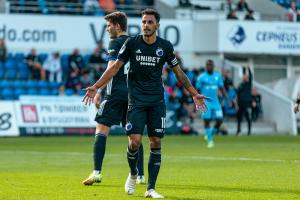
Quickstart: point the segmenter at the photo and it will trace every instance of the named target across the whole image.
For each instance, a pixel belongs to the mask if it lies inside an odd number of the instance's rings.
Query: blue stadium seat
[[[186,73],[187,76],[191,82],[195,79],[195,75],[193,71],[188,70]]]
[[[12,89],[13,87],[14,86],[12,81],[5,80],[1,80],[0,83],[0,89],[3,88],[1,89],[6,88]]]
[[[30,80],[26,82],[26,86],[28,89],[33,88],[37,88],[37,84],[38,82],[34,80]]]
[[[3,79],[5,74],[5,73],[4,69],[0,67],[0,79]]]
[[[55,82],[49,82],[49,87],[52,89],[58,89],[60,87],[61,83]]]
[[[11,69],[15,68],[15,62],[12,60],[7,60],[4,65],[4,68],[7,69]]]
[[[19,70],[28,69],[27,63],[23,62],[18,62],[17,65],[17,69]]]
[[[46,53],[42,53],[38,55],[38,57],[41,63],[43,64],[47,58],[48,56],[48,54]]]
[[[80,96],[84,96],[86,93],[86,91],[82,90],[80,90],[79,93]]]
[[[19,80],[15,80],[14,82],[13,80],[13,85],[15,89],[25,88],[25,86],[26,86],[24,81]]]
[[[49,82],[43,80],[39,80],[41,81],[38,81],[37,86],[39,89],[44,89],[44,88],[48,89],[49,87]]]
[[[57,96],[58,94],[59,96],[59,90],[57,89],[52,89],[51,91],[51,95]]]
[[[19,98],[19,96],[24,95],[28,94],[27,93],[27,91],[23,88],[17,88],[14,90],[14,94],[16,98]]]
[[[28,69],[21,69],[23,70],[19,70],[18,77],[20,79],[24,80],[28,80],[29,78],[29,73]]]
[[[91,56],[90,54],[87,54],[83,56],[83,60],[85,66],[86,65],[89,63],[89,60]]]
[[[25,57],[24,53],[16,53],[14,57],[14,60],[20,62],[24,60],[25,58]]]
[[[51,90],[47,89],[48,88],[44,88],[40,90],[39,93],[40,95],[47,96],[51,95]]]
[[[74,95],[74,90],[72,89],[65,89],[65,95],[70,96]]]
[[[30,95],[38,95],[39,93],[37,89],[35,88],[29,88],[27,94]]]
[[[13,68],[11,69],[7,69],[5,75],[6,78],[11,80],[15,80],[17,77],[17,70]]]
[[[0,91],[1,92],[0,97],[1,95],[1,99],[8,100],[14,100],[15,98],[13,90],[10,88],[5,88]]]
[[[69,66],[68,67],[69,62],[68,64],[69,55],[65,54],[61,56],[61,63],[63,70],[64,74],[66,72],[68,72],[69,68],[68,70]]]

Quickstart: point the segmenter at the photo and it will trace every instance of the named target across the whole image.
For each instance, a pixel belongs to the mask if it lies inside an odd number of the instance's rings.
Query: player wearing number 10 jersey
[[[128,82],[129,104],[127,118],[126,130],[129,141],[127,152],[127,156],[130,172],[125,184],[125,192],[130,195],[135,192],[136,181],[138,172],[137,168],[138,156],[138,150],[142,140],[143,131],[146,124],[150,145],[150,153],[148,165],[148,185],[145,193],[145,197],[152,198],[165,198],[155,191],[156,180],[159,173],[161,162],[161,139],[164,135],[165,129],[165,118],[166,112],[164,99],[163,95],[164,91],[161,78],[163,65],[167,62],[175,74],[177,79],[189,92],[192,96],[197,108],[201,109],[207,109],[206,105],[204,102],[205,96],[200,95],[197,91],[191,84],[187,77],[181,69],[174,54],[172,44],[168,41],[161,38],[156,35],[159,26],[160,16],[158,12],[152,9],[146,9],[142,11],[142,27],[143,35],[130,38],[126,41],[120,50],[118,59],[109,70],[105,71],[99,80],[93,86],[86,88],[87,92],[83,99],[87,103],[93,98],[97,89],[102,87],[121,69],[122,65],[128,61],[130,62],[130,68],[128,74]]]

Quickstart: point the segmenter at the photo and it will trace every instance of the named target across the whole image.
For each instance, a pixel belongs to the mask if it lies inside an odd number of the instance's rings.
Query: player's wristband
[[[100,87],[97,91],[98,94],[101,94],[102,90]]]

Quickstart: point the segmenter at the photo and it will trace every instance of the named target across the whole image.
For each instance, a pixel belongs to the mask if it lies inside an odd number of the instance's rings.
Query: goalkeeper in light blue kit
[[[208,59],[206,63],[206,71],[199,76],[196,83],[196,88],[204,95],[211,99],[207,102],[208,110],[204,113],[202,113],[202,117],[204,121],[205,128],[205,132],[208,143],[207,147],[210,148],[214,147],[213,136],[214,134],[218,133],[220,127],[223,121],[223,115],[222,108],[220,103],[218,93],[219,89],[225,97],[229,105],[233,105],[231,104],[225,89],[222,76],[219,72],[214,71],[214,64],[213,60]],[[210,122],[213,120],[217,120],[213,128],[210,127]]]

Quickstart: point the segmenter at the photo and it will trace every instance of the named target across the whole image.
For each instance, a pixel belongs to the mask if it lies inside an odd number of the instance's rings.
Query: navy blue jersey
[[[166,62],[172,67],[176,66],[178,62],[175,56],[174,51],[172,44],[168,41],[157,36],[156,42],[150,45],[145,42],[142,35],[139,35],[134,37],[129,38],[124,44],[119,52],[118,59],[126,62],[130,61],[130,65],[128,75],[128,85],[129,101],[129,105],[145,106],[150,105],[164,105],[164,90],[162,80],[162,68]]]
[[[128,100],[127,76],[128,69],[129,67],[128,63],[123,66],[122,67],[118,72],[110,81],[107,85],[106,88],[106,95],[110,97],[110,96],[114,98],[124,100]],[[117,60],[118,55],[119,51],[124,43],[128,38],[130,36],[126,35],[121,35],[121,36],[117,38],[110,41],[108,49],[108,61],[113,61]]]

